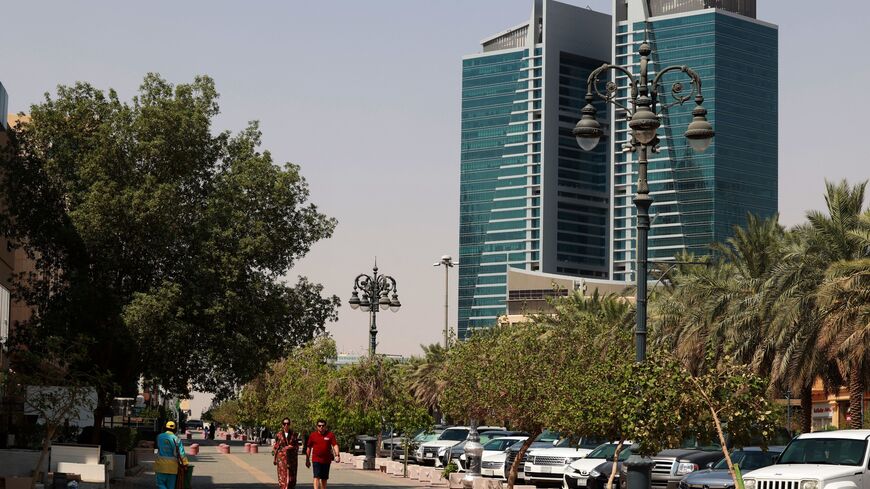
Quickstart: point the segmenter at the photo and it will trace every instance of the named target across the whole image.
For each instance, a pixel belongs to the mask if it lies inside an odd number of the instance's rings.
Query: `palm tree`
[[[773,346],[768,339],[771,310],[764,303],[764,284],[784,252],[785,234],[775,216],[765,219],[748,214],[746,227],[735,226],[731,237],[724,242],[712,245],[715,258],[706,262],[704,266],[689,265],[679,267],[664,294],[657,300],[655,336],[659,345],[675,352],[684,364],[699,372],[714,365],[726,356],[740,363],[751,364],[760,374],[769,375]],[[690,257],[681,257],[680,261],[695,261]]]
[[[426,346],[421,344],[423,351],[423,357],[413,358],[407,367],[409,369],[408,376],[413,396],[432,413],[434,418],[440,419],[440,412],[441,396],[444,390],[445,382],[442,375],[447,357],[447,350],[443,345],[437,343]]]
[[[866,182],[851,186],[843,180],[840,184],[826,183],[827,214],[817,211],[807,212],[807,223],[792,230],[793,239],[781,261],[775,268],[765,287],[768,307],[775,312],[771,329],[775,336],[770,337],[777,351],[772,372],[773,380],[779,384],[791,387],[801,394],[804,417],[803,428],[808,431],[811,421],[808,411],[813,381],[819,376],[828,389],[842,384],[842,378],[849,379],[851,388],[864,389],[860,371],[850,371],[854,354],[834,340],[842,337],[832,326],[835,322],[830,299],[834,291],[828,286],[823,299],[822,292],[833,278],[828,271],[834,264],[859,259],[862,252],[861,241],[855,234],[859,226]],[[861,415],[852,417],[853,426],[861,423]],[[862,410],[859,404],[849,408],[853,412]]]
[[[841,260],[834,263],[827,270],[825,280],[819,290],[819,301],[825,321],[825,328],[821,340],[830,349],[848,380],[850,403],[849,411],[852,428],[861,428],[863,420],[863,400],[870,373],[870,208],[860,218],[857,229],[849,233],[858,245],[860,256],[850,260]]]

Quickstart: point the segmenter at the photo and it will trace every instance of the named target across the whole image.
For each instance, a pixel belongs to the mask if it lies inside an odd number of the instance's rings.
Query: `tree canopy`
[[[269,151],[261,150],[261,134],[255,121],[236,134],[216,130],[212,124],[219,111],[218,96],[213,80],[202,75],[190,83],[173,85],[155,74],[148,74],[131,103],[120,100],[114,89],[106,92],[85,83],[58,87],[55,97],[46,93],[44,101],[31,107],[29,118],[13,127],[9,148],[0,158],[0,176],[5,189],[1,231],[35,262],[35,271],[15,276],[14,294],[33,308],[34,315],[14,340],[36,351],[58,338],[87,346],[87,361],[75,366],[78,370],[110,374],[115,385],[128,392],[143,375],[171,392],[184,394],[191,388],[226,394],[261,372],[267,363],[323,331],[325,323],[336,318],[337,298],[322,295],[322,287],[301,277],[293,287],[281,279],[315,242],[330,237],[337,222],[308,201],[310,192],[297,164],[276,165]]]

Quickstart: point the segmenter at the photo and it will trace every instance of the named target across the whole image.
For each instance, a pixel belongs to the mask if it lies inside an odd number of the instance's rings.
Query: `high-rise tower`
[[[482,40],[482,52],[462,58],[461,170],[458,335],[464,339],[472,329],[494,325],[497,317],[505,313],[507,268],[603,278],[608,276],[609,183],[609,148],[604,144],[594,152],[580,152],[572,134],[586,90],[586,80],[590,72],[611,58],[611,16],[549,0],[535,0],[530,20]],[[602,103],[599,113],[607,113]]]
[[[646,40],[652,48],[651,78],[656,70],[671,65],[687,65],[699,74],[703,83],[704,106],[716,133],[711,146],[702,154],[693,153],[682,134],[691,119],[692,102],[667,108],[658,134],[661,141],[659,152],[649,155],[649,177],[651,194],[655,201],[650,211],[653,220],[649,241],[649,260],[668,260],[685,251],[698,255],[708,255],[710,244],[730,237],[734,224],[745,224],[747,212],[767,217],[777,213],[778,153],[777,123],[778,35],[777,26],[756,19],[756,0],[614,0],[613,60],[618,65],[631,66],[636,74],[639,61],[638,46]],[[613,165],[611,177],[613,197],[611,241],[611,279],[634,280],[636,219],[632,197],[635,191],[636,175],[635,155],[620,151],[630,136],[623,110],[611,109]],[[616,76],[622,103],[626,105],[628,77]],[[663,87],[668,94],[674,82],[680,81],[688,88],[685,77],[665,75]]]

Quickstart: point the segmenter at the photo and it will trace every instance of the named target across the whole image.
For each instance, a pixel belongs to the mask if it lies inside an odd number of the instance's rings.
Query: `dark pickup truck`
[[[651,457],[654,462],[651,475],[651,489],[678,489],[679,482],[685,475],[705,467],[710,463],[714,463],[723,458],[721,448],[710,446],[712,447],[667,449]],[[587,489],[602,489],[606,487],[606,483],[612,469],[612,462],[605,462],[593,470],[587,482]],[[620,461],[616,478],[614,482],[614,487],[625,488],[625,473],[626,469]]]

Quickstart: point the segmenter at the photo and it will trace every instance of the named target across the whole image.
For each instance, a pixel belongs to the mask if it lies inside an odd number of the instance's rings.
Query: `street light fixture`
[[[369,352],[370,356],[374,356],[376,349],[376,337],[377,333],[376,318],[379,309],[384,311],[388,309],[393,312],[397,312],[401,306],[397,293],[396,280],[392,277],[384,274],[378,275],[378,265],[374,265],[372,275],[360,274],[355,278],[352,294],[348,302],[352,309],[360,309],[364,312],[370,312],[370,335]],[[360,290],[363,297],[358,296]]]
[[[629,114],[628,126],[631,130],[631,140],[622,148],[628,152],[636,152],[638,167],[637,191],[633,201],[637,209],[636,305],[636,362],[643,362],[646,358],[648,234],[651,225],[649,213],[653,200],[649,193],[647,174],[647,153],[651,147],[655,152],[659,141],[656,133],[660,123],[656,111],[660,103],[662,111],[674,105],[683,104],[693,98],[697,106],[692,110],[693,119],[684,135],[693,151],[702,152],[708,148],[714,135],[714,130],[706,118],[707,110],[702,106],[701,79],[697,73],[685,65],[670,66],[659,71],[650,84],[648,76],[648,67],[651,50],[649,43],[645,42],[639,46],[640,62],[638,78],[627,69],[617,65],[605,64],[593,71],[587,81],[586,105],[581,109],[581,117],[573,131],[579,146],[586,151],[593,149],[604,135],[601,125],[596,118],[596,110],[592,103],[596,96],[606,102],[622,109]],[[632,455],[625,463],[628,470],[627,485],[629,489],[647,489],[650,485],[650,476],[653,463],[651,459]],[[616,100],[618,85],[612,81],[606,82],[604,94],[599,90],[600,76],[611,71],[621,72],[629,79],[630,109]],[[682,72],[690,78],[691,90],[688,94],[683,94],[684,86],[680,81],[672,84],[670,91],[674,101],[669,104],[659,98],[665,98],[664,87],[660,87],[663,75],[672,72]]]
[[[629,143],[625,146],[626,151],[637,153],[638,170],[637,191],[633,201],[637,209],[637,248],[636,271],[637,293],[636,359],[640,363],[646,359],[647,309],[647,272],[648,234],[650,227],[649,210],[653,201],[649,193],[647,174],[647,154],[650,149],[656,150],[659,141],[656,133],[660,123],[656,110],[661,106],[662,110],[677,104],[681,105],[694,98],[696,105],[692,112],[693,120],[688,126],[685,136],[694,152],[702,152],[708,148],[714,135],[713,128],[707,120],[701,92],[701,79],[695,71],[684,65],[670,66],[659,71],[650,84],[648,76],[648,66],[651,47],[645,42],[639,46],[640,62],[640,71],[637,77],[624,67],[611,64],[604,64],[589,75],[587,82],[586,104],[581,110],[581,117],[573,131],[579,146],[588,152],[597,145],[604,133],[601,125],[596,118],[596,109],[592,103],[597,97],[624,110],[630,114],[628,123],[632,136]],[[604,94],[599,89],[600,77],[610,71],[616,71],[626,76],[629,82],[630,109],[616,100],[618,85],[612,81],[606,82]],[[674,101],[668,105],[662,98],[666,98],[661,84],[663,75],[672,72],[682,72],[690,78],[691,92],[684,95],[684,85],[679,82],[672,84],[670,91]]]
[[[444,316],[444,343],[445,349],[449,349],[449,325],[448,308],[449,286],[449,269],[460,263],[453,261],[451,255],[445,255],[441,257],[440,261],[434,263],[433,266],[444,266],[445,270],[445,279]]]

